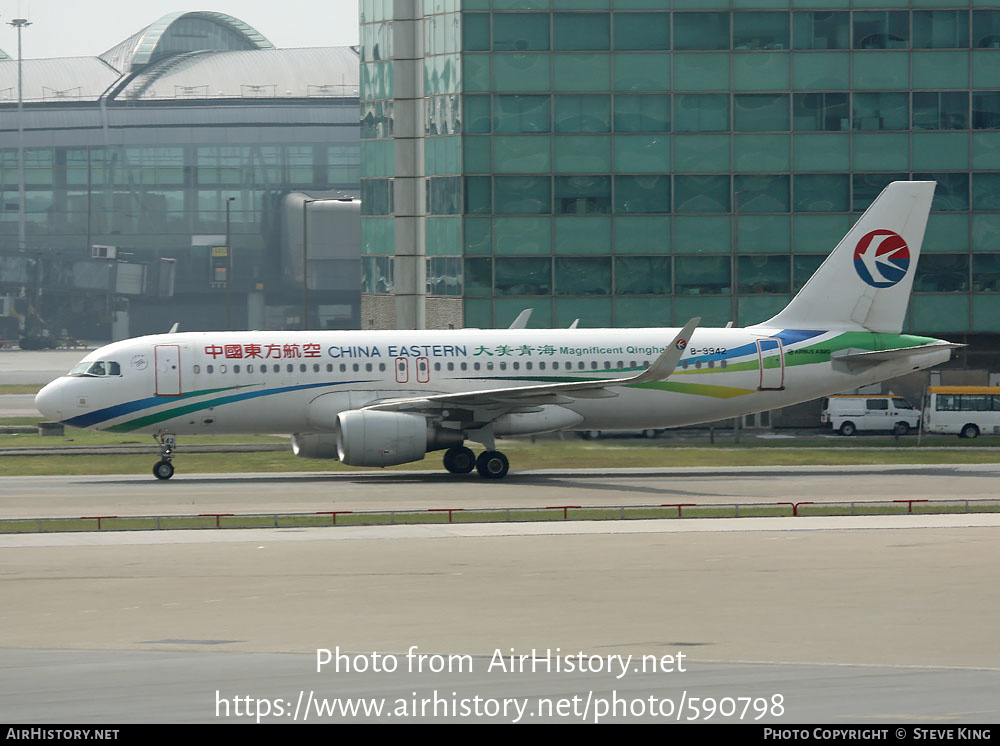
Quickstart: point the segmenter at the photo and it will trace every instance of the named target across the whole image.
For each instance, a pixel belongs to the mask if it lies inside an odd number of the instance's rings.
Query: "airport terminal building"
[[[301,257],[305,200],[359,195],[358,56],[356,48],[277,49],[259,32],[233,16],[211,12],[179,12],[165,16],[97,57],[23,60],[23,119],[18,118],[18,64],[8,50],[0,59],[0,311],[10,320],[30,312],[53,331],[66,327],[71,335],[97,339],[164,331],[176,320],[183,329],[226,328],[228,316],[232,328],[301,328],[303,302]],[[321,238],[334,203],[310,204],[309,324],[313,328],[357,328],[359,321],[358,202],[354,202],[350,245],[325,246]],[[19,143],[24,147],[25,210],[22,231],[19,206]],[[230,284],[225,283],[227,216],[232,250]],[[23,31],[25,57],[31,54],[31,35],[45,30],[30,26]]]
[[[766,319],[784,305],[885,185],[895,179],[934,179],[938,185],[906,323],[906,330],[975,343],[963,365],[991,370],[1000,342],[1000,4],[963,0],[626,0],[361,0],[361,50],[363,290],[373,303],[395,289],[398,325],[417,326],[421,292],[460,301],[465,326],[506,326],[523,308],[534,308],[531,326],[593,326],[680,325],[695,315],[712,325],[747,325]]]

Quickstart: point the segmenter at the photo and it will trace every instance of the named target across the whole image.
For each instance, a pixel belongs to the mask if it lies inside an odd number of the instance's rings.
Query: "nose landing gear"
[[[160,448],[160,459],[153,467],[152,473],[157,479],[164,480],[170,479],[174,474],[175,469],[172,464],[173,454],[176,448],[176,436],[169,433],[158,433],[153,436]]]

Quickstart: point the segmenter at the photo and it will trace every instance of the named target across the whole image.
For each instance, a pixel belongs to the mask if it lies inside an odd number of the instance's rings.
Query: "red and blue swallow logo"
[[[910,266],[910,255],[908,247],[903,237],[893,231],[882,229],[869,232],[858,242],[854,251],[854,263],[856,272],[865,283],[875,288],[886,288],[894,286],[904,278]]]

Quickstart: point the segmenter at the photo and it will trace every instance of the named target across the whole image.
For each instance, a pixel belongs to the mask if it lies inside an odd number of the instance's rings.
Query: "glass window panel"
[[[674,172],[715,172],[730,171],[731,137],[727,134],[706,134],[704,135],[675,135],[674,140]]]
[[[729,256],[678,256],[675,260],[674,270],[675,276],[675,293],[679,295],[729,294],[731,290],[731,265]]]
[[[938,252],[949,251],[969,251],[970,217],[969,213],[951,212],[934,212],[929,217],[924,236],[923,246]]]
[[[732,54],[693,53],[674,53],[673,58],[674,72],[673,91],[690,90],[688,91],[725,91],[730,89]]]
[[[786,175],[774,176],[742,175],[735,175],[734,189],[737,203],[737,212],[745,213],[750,212],[786,212],[790,210],[789,188],[790,177]]]
[[[913,27],[913,48],[969,48],[969,23],[968,10],[932,10],[928,11],[914,10],[912,19]]]
[[[588,53],[590,54],[561,54],[553,56],[553,81],[554,89],[558,91],[605,91],[610,89],[610,55],[606,54]]]
[[[438,177],[427,179],[425,188],[427,212],[431,214],[458,214],[462,212],[462,196],[461,189],[462,177],[455,176],[453,177]]]
[[[666,175],[626,175],[614,177],[615,200],[615,213],[670,213],[670,178]]]
[[[596,254],[605,256],[611,254],[612,238],[612,222],[610,218],[597,216],[580,217],[574,216],[555,217],[555,254]]]
[[[778,90],[784,90],[789,88],[790,66],[790,54],[782,52],[773,52],[769,53],[738,53],[733,56],[733,76],[735,89],[743,91]]]
[[[790,251],[791,218],[787,215],[741,215],[737,220],[736,243],[737,252],[741,254],[771,254]]]
[[[972,256],[972,268],[973,290],[977,292],[1000,292],[1000,254],[993,253],[987,254],[975,252]]]
[[[614,14],[614,44],[616,50],[665,50],[670,48],[670,35],[669,14],[665,12],[659,13],[629,13],[619,12]]]
[[[733,49],[772,50],[784,50],[789,48],[789,14],[785,12],[735,12],[733,20]]]
[[[591,176],[576,175],[572,176],[555,176],[555,213],[560,214],[602,214],[611,212],[611,178],[606,176]]]
[[[796,292],[802,288],[807,280],[813,275],[826,258],[826,255],[797,255],[792,258],[793,270],[793,292]]]
[[[1000,211],[1000,173],[974,173],[973,178],[973,210]]]
[[[492,210],[491,178],[487,176],[476,176],[472,177],[465,177],[465,214],[490,214]]]
[[[551,171],[551,147],[550,138],[543,136],[522,135],[518,136],[508,136],[498,135],[493,138],[493,167],[495,172],[502,173],[535,173]]]
[[[615,327],[667,327],[673,323],[672,305],[671,298],[622,296],[614,299]]]
[[[491,254],[492,242],[491,219],[487,218],[465,218],[463,221],[464,235],[463,239],[464,253],[471,255]]]
[[[575,132],[594,133],[611,132],[610,97],[606,95],[555,95],[554,99],[555,119],[555,131],[568,133]]]
[[[493,108],[493,127],[495,132],[506,133],[550,132],[550,97],[530,95],[525,96],[509,95],[499,95],[494,97]]]
[[[670,99],[667,94],[660,95],[616,95],[614,101],[614,123],[616,132],[665,132],[670,130]]]
[[[670,55],[665,53],[651,53],[645,54],[629,53],[613,55],[614,61],[614,89],[620,91],[666,91],[671,89],[670,76]]]
[[[466,174],[489,174],[491,170],[491,138],[487,136],[466,136],[463,143],[463,166]]]
[[[883,173],[871,174],[856,173],[852,175],[853,193],[853,211],[862,212],[867,209],[874,200],[890,182],[900,180],[908,180],[907,174],[903,173],[887,174]]]
[[[794,177],[794,187],[795,193],[794,208],[796,212],[848,212],[850,208],[850,180],[848,174],[799,174]]]
[[[792,53],[793,88],[800,90],[812,90],[821,89],[843,90],[850,87],[850,54],[845,52],[817,52],[813,53]]]
[[[909,45],[909,15],[907,11],[855,11],[854,16],[853,37],[855,49],[906,49]]]
[[[904,130],[908,128],[909,116],[909,96],[905,93],[854,93],[854,115],[853,119],[854,129],[863,131],[878,130]]]
[[[611,257],[592,258],[558,257],[555,260],[555,294],[560,295],[609,295],[611,291]]]
[[[550,55],[540,54],[518,53],[492,54],[493,64],[494,88],[498,91],[550,91],[549,70]],[[467,60],[477,55],[465,56]],[[478,87],[473,90],[486,90]]]
[[[490,105],[491,100],[489,96],[467,95],[463,97],[464,117],[463,127],[466,133],[490,133],[491,120]]]
[[[738,267],[738,292],[749,294],[776,293],[789,293],[791,289],[790,269],[791,257],[787,255],[745,255],[737,257]]]
[[[494,180],[495,202],[495,213],[500,214],[546,214],[551,213],[551,177],[533,176],[497,176]]]
[[[801,131],[840,131],[850,129],[850,120],[848,114],[848,102],[846,93],[795,93],[793,99],[793,107],[794,129]]]
[[[492,266],[493,260],[489,258],[477,258],[475,259],[465,259],[464,264],[464,294],[470,296],[489,296],[493,295],[492,282]]]
[[[554,168],[556,172],[565,173],[608,173],[611,169],[611,138],[607,136],[599,136],[585,135],[579,136],[565,135],[554,137]]]
[[[668,135],[617,135],[614,139],[615,170],[619,172],[644,173],[668,173],[670,169],[670,139]]]
[[[915,275],[913,289],[917,292],[968,292],[969,286],[969,255],[962,253],[933,254],[921,253]]]
[[[806,254],[829,252],[835,245],[839,238],[847,233],[853,223],[852,215],[832,214],[796,214],[793,221],[793,251]]]
[[[554,13],[553,18],[553,50],[567,51],[606,50],[610,49],[610,13]]]
[[[490,15],[483,13],[463,13],[462,18],[462,37],[463,51],[490,51]],[[391,34],[387,35],[391,38]]]
[[[551,258],[496,258],[494,269],[495,277],[494,282],[497,295],[551,295],[552,284],[551,279]]]
[[[931,210],[936,211],[969,211],[969,173],[913,173],[913,180],[932,181],[937,181]]]
[[[662,256],[631,256],[615,258],[615,292],[620,295],[665,295],[671,293],[671,275],[670,258]]]
[[[855,53],[852,60],[853,64],[852,77],[853,87],[857,89],[873,90],[886,89],[904,89],[909,88],[911,55],[906,52],[886,52],[882,53],[862,54]]]
[[[804,50],[839,49],[849,49],[849,13],[840,11],[798,11],[793,13],[794,48]]]
[[[728,176],[714,176],[692,175],[690,176],[676,176],[674,185],[675,193],[675,212],[686,213],[693,213],[730,212],[730,180]]]
[[[479,299],[471,298],[466,298],[463,305],[464,321],[468,328],[493,328],[493,314],[492,309],[493,301],[488,298]]]
[[[972,167],[978,170],[1000,170],[1000,133],[979,132],[972,135]]]
[[[671,240],[670,218],[663,216],[623,217],[619,216],[614,218],[614,229],[615,253],[622,254],[634,254],[669,253]]]
[[[468,54],[462,56],[462,84],[465,92],[486,91],[491,90],[490,77],[490,66],[491,54]]]
[[[734,130],[746,132],[751,131],[787,131],[789,127],[789,96],[785,94],[736,94],[734,98]]]
[[[952,129],[968,129],[968,116],[969,96],[968,92],[913,92],[913,129],[931,129],[935,130]]]
[[[972,28],[973,32],[973,47],[978,48],[1000,48],[1000,10],[975,10],[973,14]]]
[[[790,136],[783,134],[737,134],[733,136],[734,144],[734,170],[745,173],[756,172],[770,173],[775,172],[786,172],[790,170]]]
[[[974,129],[1000,129],[1000,91],[990,91],[986,92],[972,92],[972,113]]]
[[[493,50],[498,51],[544,51],[549,49],[549,13],[494,13],[493,18]]]
[[[547,255],[551,253],[551,217],[496,217],[493,222],[494,250],[495,255]]]
[[[873,134],[857,133],[852,136],[853,149],[852,160],[854,171],[903,170],[908,169],[910,165],[910,136],[906,133],[877,133]],[[818,170],[829,170],[821,166]]]
[[[674,130],[678,132],[693,132],[728,131],[730,119],[729,114],[729,95],[723,94],[674,94]]]
[[[729,254],[732,247],[732,218],[728,215],[715,215],[685,216],[681,215],[673,218],[674,231],[673,242],[678,251],[695,254]]]
[[[730,48],[730,14],[726,12],[676,12],[673,16],[675,25],[674,38],[674,48],[678,50],[724,50]]]
[[[916,51],[912,54],[913,80],[913,87],[919,89],[956,89],[969,88],[969,53],[964,51]]]

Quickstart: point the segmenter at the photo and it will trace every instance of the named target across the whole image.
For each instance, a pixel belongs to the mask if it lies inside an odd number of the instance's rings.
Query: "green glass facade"
[[[416,0],[414,25],[422,26],[423,114],[416,146],[422,149],[426,192],[420,221],[426,256],[428,293],[463,295],[466,326],[505,326],[524,308],[534,308],[532,326],[625,326],[680,325],[696,314],[712,325],[758,323],[783,306],[884,186],[894,179],[934,179],[938,184],[908,316],[909,331],[939,333],[1000,333],[1000,3],[917,0],[905,5],[865,0],[698,0]],[[367,194],[391,195],[393,175],[392,42],[391,2],[362,1],[362,104],[372,125],[362,131],[362,185]],[[384,292],[392,287],[392,258],[398,241],[391,197],[364,208],[365,292]]]

